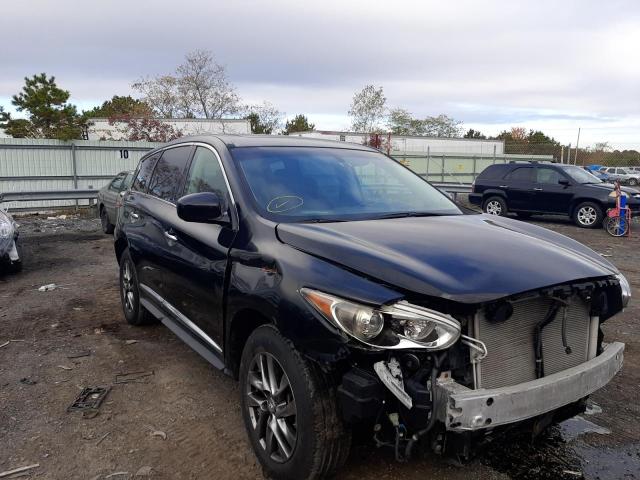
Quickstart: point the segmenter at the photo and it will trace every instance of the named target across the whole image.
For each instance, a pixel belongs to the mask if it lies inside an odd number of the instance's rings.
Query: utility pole
[[[562,144],[561,148],[561,152],[560,161],[561,164],[564,164],[564,146]]]
[[[581,129],[579,127],[578,132],[578,133],[576,145],[576,149],[574,157],[574,165],[577,165],[577,159],[579,144],[580,135],[580,131]]]

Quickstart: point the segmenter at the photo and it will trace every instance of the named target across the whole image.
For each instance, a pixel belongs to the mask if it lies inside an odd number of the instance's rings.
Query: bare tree
[[[377,88],[373,85],[368,85],[354,95],[348,114],[352,117],[352,130],[356,132],[367,133],[374,133],[380,129],[380,123],[383,119],[385,115],[386,98],[384,95],[382,86]]]
[[[179,90],[184,97],[188,98],[188,102],[195,114],[207,118],[220,118],[240,112],[240,99],[234,87],[229,80],[224,66],[217,63],[210,51],[196,50],[186,55],[184,63],[179,66],[176,71],[179,84]]]
[[[171,75],[162,75],[153,78],[147,77],[143,78],[132,84],[132,88],[142,94],[143,101],[152,107],[159,116],[167,118],[174,118],[186,116],[180,107],[180,94],[178,90],[178,83],[177,78]]]
[[[284,116],[284,113],[278,110],[276,106],[269,102],[265,101],[262,104],[248,105],[244,107],[245,113],[244,118],[248,119],[251,123],[251,127],[252,133],[259,134],[271,134],[281,129]]]
[[[240,98],[228,78],[225,67],[216,62],[211,51],[197,50],[187,54],[183,63],[176,68],[175,74],[163,75],[155,77],[146,77],[134,83],[131,87],[139,92],[145,102],[151,106],[158,115],[167,118],[192,118],[199,117],[219,119],[238,113],[240,109]]]

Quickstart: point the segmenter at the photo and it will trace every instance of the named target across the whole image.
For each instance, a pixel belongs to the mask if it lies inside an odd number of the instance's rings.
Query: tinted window
[[[566,180],[566,178],[559,172],[551,168],[539,167],[537,170],[537,182],[544,184],[557,184],[561,180]]]
[[[486,168],[479,174],[478,179],[484,179],[488,180],[493,179],[502,178],[502,177],[507,169],[507,165],[493,165]]]
[[[462,213],[457,206],[441,193],[418,176],[391,159],[376,152],[331,148],[295,147],[247,147],[233,149],[231,153],[241,169],[252,193],[258,208],[265,216],[282,221],[293,221],[379,218],[404,214],[445,215],[457,215]]]
[[[152,173],[160,153],[157,153],[153,155],[142,159],[138,168],[136,177],[131,188],[136,191],[146,192]]]
[[[187,178],[184,194],[188,194],[202,192],[214,192],[218,194],[221,199],[225,199],[227,190],[225,180],[217,158],[213,152],[207,148],[201,147],[197,147],[189,171]]]
[[[175,202],[178,188],[182,181],[183,175],[191,148],[190,146],[179,147],[171,148],[164,151],[154,170],[153,175],[149,184],[149,193],[160,198],[171,202]]]
[[[527,181],[525,182],[531,181],[531,175],[532,167],[520,167],[513,170],[505,176],[505,180],[506,179],[513,181]]]

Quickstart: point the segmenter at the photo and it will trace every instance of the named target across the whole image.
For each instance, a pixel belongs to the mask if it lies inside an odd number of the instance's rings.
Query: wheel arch
[[[576,209],[580,204],[585,203],[593,203],[597,205],[601,208],[603,214],[607,213],[606,212],[606,207],[601,200],[587,197],[582,197],[573,199],[570,205],[569,216],[573,217]]]
[[[228,372],[233,378],[238,379],[241,358],[244,347],[250,335],[259,327],[263,325],[275,325],[275,322],[263,313],[251,307],[246,307],[236,312],[230,320],[226,349],[226,368]]]

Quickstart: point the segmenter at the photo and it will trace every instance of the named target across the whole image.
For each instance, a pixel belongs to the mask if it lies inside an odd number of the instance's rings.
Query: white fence
[[[160,145],[159,143],[118,141],[82,141],[64,142],[55,140],[13,139],[0,139],[0,193],[30,191],[87,189],[100,189],[118,172],[126,170],[134,170],[144,153]],[[8,205],[3,203],[3,207],[38,208],[75,205],[76,201],[72,200],[58,201],[21,202]],[[88,204],[86,199],[79,204]]]

